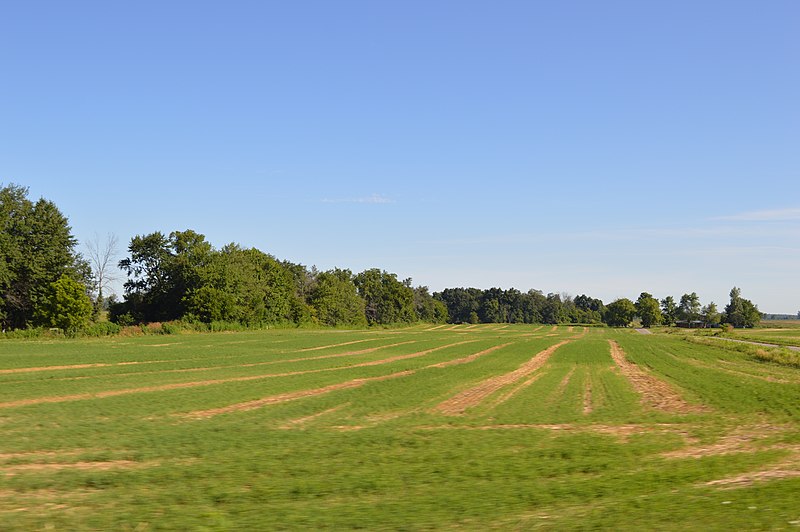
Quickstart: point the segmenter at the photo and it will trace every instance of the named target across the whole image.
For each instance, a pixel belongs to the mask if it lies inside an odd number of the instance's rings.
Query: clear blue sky
[[[658,298],[696,291],[703,301],[724,305],[734,284],[766,312],[797,313],[800,303],[800,4],[795,1],[344,1],[140,1],[136,2],[5,0],[0,8],[0,182],[29,186],[31,196],[51,198],[68,217],[79,240],[113,231],[126,246],[132,235],[191,228],[206,235],[215,247],[233,241],[320,269],[381,267],[436,290],[458,286],[531,288],[611,299],[651,292]]]

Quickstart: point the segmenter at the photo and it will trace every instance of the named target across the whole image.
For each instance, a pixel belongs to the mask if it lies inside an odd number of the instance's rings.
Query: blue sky
[[[348,1],[114,2],[4,1],[0,20],[0,182],[28,185],[31,196],[52,199],[67,216],[81,241],[113,231],[125,245],[136,234],[194,228],[217,246],[233,241],[320,269],[381,267],[436,290],[456,286],[537,288],[546,292],[586,293],[607,301],[648,291],[659,297],[696,291],[703,301],[724,305],[734,284],[764,311],[790,313],[800,311],[800,4],[793,1],[563,1]]]

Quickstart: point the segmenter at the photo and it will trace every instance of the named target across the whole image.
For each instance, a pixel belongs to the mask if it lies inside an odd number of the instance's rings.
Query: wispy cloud
[[[375,193],[369,196],[353,198],[325,198],[321,201],[324,203],[330,203],[334,204],[339,203],[362,204],[389,204],[395,201],[381,194]]]
[[[786,209],[776,209],[770,210],[752,211],[726,216],[712,218],[713,220],[736,221],[795,221],[800,220],[800,208],[788,208]]]

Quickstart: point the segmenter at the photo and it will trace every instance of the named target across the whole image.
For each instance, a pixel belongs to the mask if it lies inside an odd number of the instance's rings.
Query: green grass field
[[[503,325],[445,326],[390,330],[338,331],[295,330],[51,341],[3,341],[0,346],[0,530],[89,530],[442,529],[782,529],[800,526],[800,369],[760,361],[743,352],[688,342],[678,336],[596,328]]]

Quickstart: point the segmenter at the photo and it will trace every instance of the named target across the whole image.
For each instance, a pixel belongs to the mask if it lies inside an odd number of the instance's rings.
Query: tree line
[[[729,305],[719,312],[713,302],[701,307],[697,293],[684,294],[677,303],[670,295],[660,301],[644,291],[635,302],[622,298],[607,304],[589,295],[545,294],[538,290],[451,288],[432,294],[426,286],[413,286],[411,279],[398,280],[397,275],[375,267],[358,273],[339,268],[323,271],[277,258],[258,249],[232,243],[217,249],[201,234],[191,230],[133,236],[127,248],[127,255],[117,265],[126,278],[122,301],[104,295],[109,286],[112,238],[103,249],[98,242],[88,244],[88,258],[79,253],[67,219],[49,200],[29,201],[27,188],[11,184],[0,189],[0,322],[4,330],[46,326],[74,332],[89,325],[106,308],[110,322],[125,325],[181,320],[204,323],[231,322],[249,326],[285,324],[339,326],[361,326],[416,323],[491,323],[602,324],[627,327],[637,317],[643,326],[683,324],[713,326],[723,322],[739,327],[756,325],[760,319],[758,308],[734,287]]]

